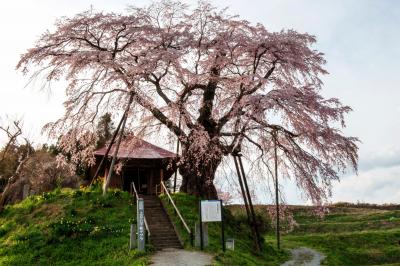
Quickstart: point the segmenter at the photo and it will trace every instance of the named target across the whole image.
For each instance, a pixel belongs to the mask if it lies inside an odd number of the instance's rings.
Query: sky
[[[249,1],[237,0],[216,0],[210,2],[219,7],[229,7],[229,12],[236,14],[252,23],[262,23],[271,31],[279,31],[283,29],[293,29],[300,32],[307,32],[316,36],[317,40],[314,48],[324,53],[327,61],[326,69],[331,73],[323,78],[324,86],[322,93],[325,97],[337,97],[345,104],[353,107],[353,112],[347,116],[347,127],[344,131],[346,135],[357,136],[361,139],[359,155],[360,157],[358,174],[350,172],[343,175],[340,182],[334,182],[332,202],[343,201],[379,203],[400,203],[400,73],[400,1],[382,0],[256,0]],[[70,16],[91,8],[112,12],[125,12],[127,5],[143,6],[151,1],[60,0],[56,1],[46,0],[15,0],[0,2],[0,117],[3,121],[9,117],[23,117],[25,132],[39,143],[45,139],[39,135],[43,125],[62,116],[64,95],[62,86],[52,88],[51,92],[41,89],[40,84],[27,84],[28,79],[14,69],[21,54],[30,48],[43,32],[53,28],[55,20],[62,16]],[[294,204],[305,202],[299,195],[294,184],[285,181],[286,202]],[[5,138],[0,135],[0,144]],[[184,1],[190,3],[195,1]]]

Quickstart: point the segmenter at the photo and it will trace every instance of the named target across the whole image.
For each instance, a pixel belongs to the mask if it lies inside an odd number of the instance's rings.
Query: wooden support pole
[[[251,225],[250,214],[250,212],[248,204],[247,196],[245,192],[242,180],[241,175],[238,164],[236,157],[237,156],[233,156],[234,161],[238,176],[239,182],[239,183],[241,190],[244,201],[246,211],[248,219],[249,225]]]
[[[225,240],[225,235],[224,222],[223,205],[222,200],[220,200],[221,214],[221,239],[222,249],[224,253],[226,251]]]
[[[124,130],[126,123],[130,106],[133,100],[133,93],[131,93],[130,96],[123,118],[123,122],[122,123],[121,128],[114,152],[112,160],[107,177],[104,184],[103,195],[104,195],[107,193],[108,187],[110,183],[111,177],[112,179],[113,170],[116,160],[121,142],[122,138],[123,138]]]
[[[125,115],[125,118],[123,123],[122,126],[119,137],[117,141],[113,156],[109,170],[107,177],[105,181],[103,192],[103,196],[104,195],[106,194],[112,178],[113,170],[118,154],[119,149],[123,135],[125,125],[126,121],[127,115]]]
[[[164,178],[164,173],[162,167],[160,170],[160,184],[163,182]],[[161,185],[161,194],[164,194],[164,186]]]
[[[125,116],[125,111],[117,127],[107,148],[106,152],[103,157],[99,165],[98,166],[96,171],[92,178],[89,186],[91,186],[99,174],[102,167],[106,158],[107,158],[111,148],[114,143],[116,138],[118,134],[123,121]]]
[[[255,213],[253,205],[247,182],[245,175],[245,174],[242,161],[241,159],[241,155],[239,153],[238,158],[238,160],[241,170],[243,181],[248,197],[249,205],[252,217],[253,220],[255,233],[257,246],[258,250],[261,251],[261,244],[259,231]]]
[[[177,174],[178,169],[179,168],[177,168],[174,175],[174,180],[173,191],[175,194],[176,190]],[[179,149],[180,143],[179,138],[178,136],[177,143],[176,154],[178,158],[179,151]],[[180,115],[178,124],[179,130],[181,127],[181,117]]]
[[[256,228],[256,220],[251,218],[252,217],[249,204],[249,199],[250,195],[247,194],[243,183],[242,178],[244,179],[241,172],[239,168],[238,160],[236,155],[235,154],[233,157],[238,176],[240,186],[244,201],[247,217],[248,222],[254,238],[256,241],[256,245],[255,245],[258,252],[261,251],[260,243],[259,242],[258,231],[254,229]]]
[[[274,145],[274,158],[275,182],[276,210],[276,234],[277,244],[277,248],[280,249],[280,208],[279,201],[278,172],[277,152],[277,145],[276,132],[273,133]]]
[[[199,221],[200,241],[200,245],[202,251],[204,246],[203,233],[203,227],[202,216],[201,203],[201,199],[199,202]]]

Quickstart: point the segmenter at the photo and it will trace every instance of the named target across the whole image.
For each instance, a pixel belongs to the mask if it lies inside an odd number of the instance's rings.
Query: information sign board
[[[221,212],[222,208],[220,200],[202,200],[200,206],[201,204],[201,222],[218,222],[222,221],[222,217]]]

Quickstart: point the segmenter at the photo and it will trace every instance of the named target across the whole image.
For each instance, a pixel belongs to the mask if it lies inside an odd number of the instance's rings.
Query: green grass
[[[282,236],[282,244],[284,248],[291,248],[303,246],[312,248],[321,252],[327,256],[324,265],[400,265],[400,210],[384,210],[365,208],[339,207],[334,207],[330,208],[330,212],[323,220],[311,215],[310,208],[304,207],[297,207],[294,212],[296,221],[300,224],[295,230]],[[275,237],[271,234],[266,235],[267,242],[271,244],[275,243]]]
[[[288,259],[288,253],[282,251],[278,251],[268,243],[265,243],[262,254],[255,254],[254,249],[253,242],[247,222],[246,217],[241,215],[232,215],[228,209],[224,207],[225,225],[225,238],[235,238],[235,251],[228,250],[224,253],[221,246],[221,232],[220,223],[208,223],[209,242],[209,246],[204,249],[207,252],[215,254],[215,265],[279,265],[283,262]],[[193,231],[195,226],[199,219],[198,214],[198,198],[181,193],[172,194],[173,199],[185,220]],[[161,196],[169,214],[177,228],[180,235],[184,241],[186,249],[193,249],[190,244],[190,237],[184,228],[178,217],[174,212],[172,205],[167,200],[166,195]]]
[[[113,190],[104,198],[99,187],[91,190],[57,190],[37,196],[32,196],[17,204],[9,206],[0,215],[0,265],[147,265],[149,261],[149,253],[140,253],[136,251],[128,251],[130,223],[135,221],[135,207],[131,197],[125,192]],[[215,265],[279,265],[289,258],[287,249],[305,246],[319,251],[327,256],[324,265],[400,265],[400,209],[389,209],[347,206],[333,206],[324,219],[316,218],[309,207],[300,206],[292,207],[295,218],[299,225],[293,231],[282,235],[282,243],[283,251],[276,251],[275,240],[264,206],[256,206],[256,212],[262,223],[261,229],[264,235],[264,245],[262,254],[255,254],[253,242],[244,211],[240,206],[230,206],[223,209],[226,220],[225,237],[235,239],[235,250],[222,252],[220,238],[220,223],[208,223],[209,246],[204,249],[215,256]],[[198,220],[198,198],[177,192],[173,198],[192,230]],[[185,243],[185,248],[191,250],[190,238],[164,195],[161,197],[172,219]]]
[[[100,189],[88,190],[75,190],[63,189],[44,194],[40,196],[32,196],[17,204],[8,206],[0,216],[0,265],[146,265],[148,260],[147,254],[128,250],[130,224],[133,220],[135,215],[135,207],[129,195],[125,192],[117,190],[110,191],[104,198],[101,194]]]

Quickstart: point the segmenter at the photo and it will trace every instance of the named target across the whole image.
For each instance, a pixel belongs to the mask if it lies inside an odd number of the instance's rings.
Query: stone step
[[[175,238],[163,237],[152,237],[151,235],[151,239],[152,243],[156,243],[160,244],[167,243],[167,244],[176,243],[180,244],[179,239]]]
[[[163,244],[157,245],[159,244],[153,245],[156,249],[172,248],[176,248],[180,249],[182,248],[180,244],[178,243],[169,243],[167,244]]]
[[[172,231],[174,230],[173,227],[168,228],[162,227],[149,227],[150,231],[150,232],[155,234],[158,233],[162,233]]]
[[[171,225],[170,221],[168,220],[151,219],[148,219],[146,216],[147,223],[148,221],[149,226],[156,225]]]
[[[150,232],[155,234],[158,233],[163,233],[165,232],[174,231],[173,227],[160,227],[162,226],[158,227],[150,227],[149,225]]]
[[[152,234],[161,233],[172,231],[174,231],[173,227],[168,228],[162,227],[149,227],[150,231]]]
[[[146,218],[148,223],[150,227],[154,225],[165,226],[171,225],[169,221],[167,220],[160,221],[160,220],[147,219],[147,216]]]
[[[165,213],[163,210],[157,210],[147,209],[147,211],[145,211],[145,215],[153,216],[157,216],[164,217],[166,218]]]
[[[151,228],[156,229],[168,229],[168,230],[172,228],[173,228],[170,223],[167,222],[163,223],[153,223],[149,221],[148,222],[150,230]]]
[[[182,248],[181,244],[178,237],[175,232],[173,227],[167,214],[164,210],[158,197],[149,195],[140,195],[138,196],[144,199],[145,215],[151,233],[150,238],[150,243],[158,250],[166,248]]]
[[[167,221],[169,221],[168,216],[167,218],[165,213],[145,213],[146,219],[157,221],[157,219],[161,219]]]
[[[146,219],[150,227],[150,223],[153,224],[164,224],[162,225],[169,224],[170,226],[170,221],[168,219],[162,218],[164,219],[152,218],[148,218],[146,215]]]
[[[166,220],[164,221],[169,221],[167,217],[164,216],[167,214],[151,214],[147,213],[145,214],[146,218],[146,219],[151,220],[157,221],[159,219]]]
[[[150,235],[154,235],[156,237],[160,236],[160,237],[162,236],[163,237],[165,236],[176,237],[176,234],[174,232],[166,231],[162,232],[164,231],[161,231],[157,232],[153,232],[155,233]]]
[[[168,219],[164,219],[150,218],[146,217],[146,219],[150,226],[150,222],[152,224],[161,224],[165,225],[166,224],[170,224],[170,221]]]
[[[176,238],[176,234],[171,234],[167,231],[163,231],[151,230],[150,228],[151,235],[154,236],[169,236],[173,237],[174,235]]]
[[[153,245],[153,246],[158,247],[164,247],[179,246],[180,248],[180,242],[178,241],[174,241],[164,242],[160,243],[162,242],[157,242],[155,241]]]
[[[166,245],[158,246],[154,246],[156,250],[159,250],[171,248],[177,249],[181,249],[183,248],[179,245],[175,244],[173,245]]]
[[[171,233],[175,234],[174,228],[173,227],[169,228],[154,227],[150,227],[150,232],[153,234],[154,231],[154,234],[162,234],[166,232],[173,232]]]
[[[152,229],[159,230],[163,230],[161,229],[170,230],[172,228],[173,230],[173,226],[168,222],[160,223],[161,222],[153,223],[149,221],[148,220],[149,227],[150,229],[154,228]]]
[[[146,219],[150,226],[150,222],[152,224],[161,224],[165,225],[166,224],[170,224],[170,221],[167,219],[160,219],[154,218],[156,219],[146,217]]]
[[[182,248],[180,244],[176,243],[172,243],[170,244],[154,245],[153,246],[157,249],[171,248],[175,248],[180,249]]]
[[[145,212],[146,217],[148,216],[149,218],[153,217],[157,217],[157,218],[161,217],[165,219],[168,219],[168,216],[167,218],[165,213],[160,211],[161,212]]]
[[[163,236],[165,235],[176,236],[175,232],[173,230],[172,232],[169,230],[151,230],[150,228],[151,235],[159,236],[157,235]]]

